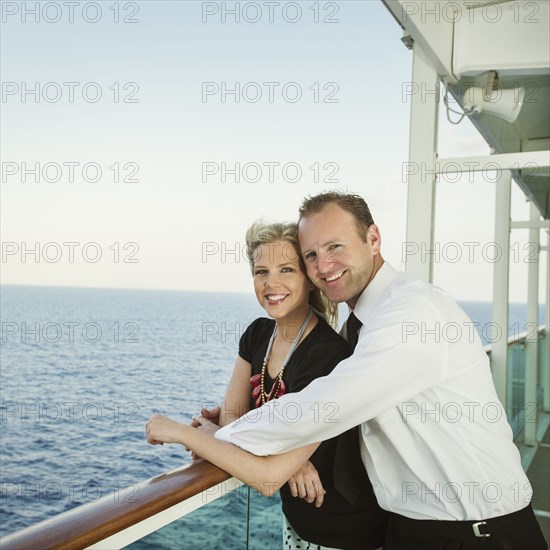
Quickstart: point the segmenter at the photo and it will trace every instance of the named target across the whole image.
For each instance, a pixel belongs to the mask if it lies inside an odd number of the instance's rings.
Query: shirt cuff
[[[214,436],[216,439],[230,443],[232,443],[231,438],[230,439],[231,432],[230,428],[233,423],[230,423],[215,432]]]
[[[213,436],[217,439],[237,446],[242,449],[258,456],[264,456],[278,454],[285,451],[281,442],[263,437],[261,433],[247,430],[242,426],[242,418],[241,418],[219,429]]]

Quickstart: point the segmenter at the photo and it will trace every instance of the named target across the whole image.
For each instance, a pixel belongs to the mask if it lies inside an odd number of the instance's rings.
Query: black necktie
[[[358,341],[358,336],[359,330],[362,326],[362,322],[357,318],[353,312],[349,316],[347,322],[346,321],[347,338],[350,348],[353,354]]]
[[[336,449],[333,469],[334,483],[336,490],[352,504],[356,501],[360,494],[365,488],[366,471],[361,458],[359,440],[359,430],[357,426],[339,435]],[[358,333],[362,324],[352,312],[346,323],[347,339],[353,354],[358,341]]]

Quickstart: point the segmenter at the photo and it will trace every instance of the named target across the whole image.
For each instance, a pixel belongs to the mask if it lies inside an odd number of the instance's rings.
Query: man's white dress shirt
[[[480,520],[507,514],[525,508],[531,500],[532,489],[521,465],[519,453],[512,440],[512,432],[495,391],[488,359],[473,323],[446,292],[408,274],[395,271],[386,261],[359,298],[353,313],[363,324],[354,354],[339,364],[330,375],[315,380],[300,392],[284,395],[219,430],[215,436],[258,455],[277,454],[333,437],[361,423],[361,454],[381,508],[415,519]]]

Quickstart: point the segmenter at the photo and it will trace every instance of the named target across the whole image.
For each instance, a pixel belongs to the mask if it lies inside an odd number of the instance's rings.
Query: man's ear
[[[371,248],[373,254],[375,255],[380,253],[381,243],[381,238],[380,231],[377,225],[371,224],[367,231],[367,242]]]

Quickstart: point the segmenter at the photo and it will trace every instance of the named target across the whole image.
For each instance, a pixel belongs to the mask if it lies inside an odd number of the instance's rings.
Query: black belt
[[[526,508],[509,514],[479,521],[454,521],[432,520],[417,520],[396,514],[391,514],[390,524],[389,528],[391,531],[391,524],[395,521],[397,525],[403,525],[409,532],[416,533],[430,533],[434,535],[440,534],[464,539],[473,538],[486,538],[492,535],[498,535],[517,530],[519,526],[531,523],[535,517],[530,504]]]

